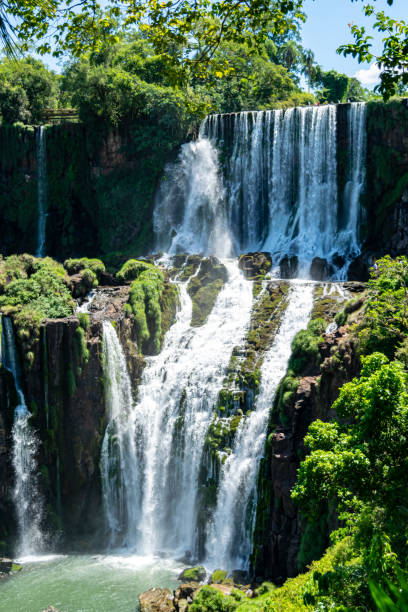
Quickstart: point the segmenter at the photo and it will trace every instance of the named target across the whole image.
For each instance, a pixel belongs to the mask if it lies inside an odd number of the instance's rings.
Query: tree
[[[408,260],[404,255],[393,260],[389,255],[377,260],[377,270],[372,269],[368,285],[368,298],[365,311],[363,328],[360,332],[359,336],[365,352],[380,350],[392,358],[397,347],[404,351],[404,343],[408,333]]]
[[[0,114],[4,122],[9,123],[20,121],[27,123],[40,123],[41,115],[44,108],[51,108],[57,106],[58,90],[58,77],[44,66],[41,61],[29,57],[23,60],[14,60],[4,59],[0,64]]]
[[[297,482],[291,495],[304,515],[313,520],[318,516],[323,502],[332,504],[346,524],[345,532],[353,534],[355,548],[363,555],[363,564],[368,576],[374,580],[382,582],[386,576],[393,576],[398,565],[405,566],[407,561],[407,546],[408,526],[406,520],[408,509],[408,491],[406,485],[406,469],[408,437],[408,410],[407,375],[400,362],[391,362],[379,352],[362,359],[361,376],[343,386],[332,408],[338,413],[338,419],[327,424],[319,420],[312,423],[304,442],[310,452],[299,468]]]
[[[375,12],[374,5],[369,4],[364,7],[365,16],[370,17],[375,16],[374,28],[384,35],[382,53],[376,57],[372,51],[372,36],[367,35],[365,27],[361,27],[354,24],[349,27],[354,38],[354,43],[346,44],[339,47],[338,52],[346,56],[351,55],[360,61],[370,63],[374,60],[381,69],[379,90],[386,101],[397,93],[404,92],[408,82],[408,25],[404,20],[398,21],[385,15],[384,11]],[[386,0],[389,5],[393,5],[393,0]]]

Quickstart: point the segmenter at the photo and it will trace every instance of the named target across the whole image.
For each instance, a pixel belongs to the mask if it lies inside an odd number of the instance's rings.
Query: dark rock
[[[0,573],[7,574],[11,572],[13,564],[13,560],[5,558],[0,558]]]
[[[361,281],[366,282],[369,277],[369,268],[373,265],[374,259],[371,255],[365,254],[361,254],[356,258],[352,261],[348,269],[348,281]]]
[[[338,396],[340,387],[359,373],[360,363],[353,339],[348,333],[348,327],[341,327],[333,334],[324,336],[324,341],[319,347],[322,362],[319,375],[305,376],[299,381],[298,387],[291,401],[283,407],[284,413],[283,417],[275,414],[271,420],[266,453],[259,478],[260,486],[257,497],[264,502],[259,506],[254,537],[254,565],[251,569],[255,575],[270,579],[277,583],[288,577],[296,576],[299,572],[298,557],[303,527],[298,511],[291,498],[291,491],[296,481],[299,464],[305,453],[303,441],[311,422],[317,419],[328,420],[336,416],[330,408]],[[333,523],[328,531],[338,527]]]
[[[334,269],[329,265],[328,260],[316,257],[312,261],[310,271],[310,275],[313,280],[320,281],[324,281],[329,279],[333,275]]]
[[[285,257],[281,260],[280,264],[280,275],[282,279],[291,279],[296,278],[298,271],[298,259],[296,255],[291,257]]]
[[[249,280],[254,280],[265,275],[271,268],[272,264],[272,260],[270,254],[265,252],[258,252],[256,253],[249,253],[241,255],[240,254],[238,266],[243,272],[245,277]]]
[[[173,596],[169,589],[161,588],[153,588],[139,595],[140,612],[172,612],[176,610],[174,605]]]
[[[229,574],[228,578],[232,579],[234,584],[237,585],[244,585],[248,583],[248,576],[247,572],[240,570],[234,570]]]

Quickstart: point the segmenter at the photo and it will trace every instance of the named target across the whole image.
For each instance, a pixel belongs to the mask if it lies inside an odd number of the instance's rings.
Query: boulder
[[[310,275],[313,280],[320,281],[324,281],[329,279],[332,275],[334,271],[332,267],[331,267],[326,259],[315,257],[312,261],[310,271]]]
[[[11,559],[5,558],[0,558],[0,573],[5,574],[9,574],[12,570],[13,562]]]
[[[220,569],[216,569],[212,574],[209,581],[209,584],[222,584],[225,579],[227,578],[227,571]]]
[[[178,576],[178,580],[189,582],[201,582],[205,579],[206,575],[206,569],[202,566],[195,566],[197,567],[188,568],[182,571],[180,575]]]
[[[140,612],[175,612],[176,609],[173,600],[173,596],[169,589],[161,588],[153,588],[139,595]]]
[[[298,270],[298,260],[297,256],[293,256],[289,257],[285,256],[281,261],[279,265],[280,267],[280,275],[282,279],[289,279],[296,278]]]
[[[183,584],[175,590],[174,595],[174,602],[176,609],[180,612],[184,612],[188,609],[189,605],[193,600],[198,591],[203,587],[200,586],[196,582],[192,583]]]
[[[270,254],[265,252],[257,252],[255,253],[250,253],[244,254],[239,257],[239,267],[243,272],[245,277],[249,280],[255,280],[259,277],[264,275],[271,269],[272,261]]]
[[[233,570],[229,575],[228,577],[232,579],[234,584],[237,585],[246,585],[248,582],[248,573],[242,570]]]

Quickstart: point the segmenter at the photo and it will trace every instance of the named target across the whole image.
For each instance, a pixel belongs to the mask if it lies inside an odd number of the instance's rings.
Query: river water
[[[138,609],[138,595],[152,587],[166,587],[172,590],[178,586],[177,577],[183,567],[173,560],[145,557],[118,555],[51,555],[22,559],[23,570],[11,577],[0,582],[0,612],[41,612],[51,604],[61,612],[133,612]]]

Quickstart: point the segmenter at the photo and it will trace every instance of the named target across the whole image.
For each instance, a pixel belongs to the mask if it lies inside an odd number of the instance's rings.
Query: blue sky
[[[351,76],[357,76],[365,86],[371,87],[375,84],[378,71],[375,66],[371,67],[367,64],[360,64],[351,57],[345,58],[336,53],[336,48],[344,43],[352,42],[352,37],[348,25],[351,21],[358,25],[365,25],[370,34],[374,36],[376,53],[382,48],[381,41],[383,35],[373,31],[370,26],[374,22],[373,18],[366,18],[363,13],[363,6],[367,2],[346,0],[305,0],[304,8],[308,18],[302,29],[302,41],[305,47],[312,49],[315,54],[316,61],[326,70],[333,69]],[[408,0],[395,0],[392,7],[388,6],[386,0],[379,0],[372,2],[379,10],[383,10],[388,15],[397,19],[408,19]]]

